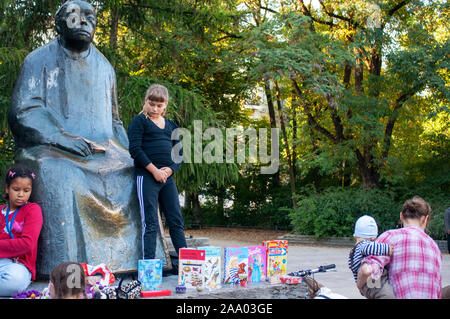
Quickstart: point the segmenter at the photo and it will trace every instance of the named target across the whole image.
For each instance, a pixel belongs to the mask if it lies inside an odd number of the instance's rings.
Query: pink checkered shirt
[[[377,264],[388,269],[389,281],[397,298],[406,299],[441,299],[441,275],[442,255],[435,241],[424,232],[421,228],[413,226],[408,226],[400,229],[390,230],[385,232],[378,237],[377,242],[386,243],[394,247],[392,256],[369,256],[363,262],[370,264]]]

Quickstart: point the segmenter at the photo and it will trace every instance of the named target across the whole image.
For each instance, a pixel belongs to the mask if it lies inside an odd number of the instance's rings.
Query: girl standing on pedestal
[[[157,84],[150,86],[146,94],[143,109],[131,122],[128,129],[129,151],[134,160],[137,183],[137,190],[140,207],[142,226],[142,259],[155,259],[157,233],[159,228],[158,213],[158,203],[162,212],[164,213],[173,245],[177,253],[180,248],[187,247],[184,231],[184,222],[182,217],[177,188],[173,176],[180,166],[182,162],[176,163],[171,155],[172,149],[179,141],[171,138],[173,132],[178,126],[172,121],[164,117],[169,99],[168,89],[161,85]]]

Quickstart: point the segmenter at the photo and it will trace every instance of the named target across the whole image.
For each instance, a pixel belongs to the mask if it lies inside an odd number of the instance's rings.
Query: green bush
[[[401,206],[395,200],[394,194],[390,192],[377,190],[372,190],[366,191],[361,188],[352,188],[330,187],[320,193],[310,193],[310,190],[299,196],[298,207],[296,210],[291,209],[289,215],[295,233],[307,235],[313,235],[317,237],[351,237],[353,233],[354,225],[356,219],[365,214],[371,215],[377,222],[380,233],[388,229],[394,228],[399,218],[399,214]]]
[[[280,187],[268,189],[259,189],[256,191],[250,191],[243,188],[239,189],[239,194],[234,200],[233,206],[228,211],[230,225],[253,227],[258,227],[270,229],[276,228],[281,229],[291,229],[289,215],[289,211],[292,207],[291,193],[288,185],[281,185]]]
[[[450,199],[447,193],[436,193],[438,194],[431,195],[425,196],[427,195],[421,196],[431,205],[432,211],[430,221],[427,227],[427,232],[433,239],[438,240],[445,240],[446,238],[445,232],[444,215],[445,210],[450,206]],[[416,193],[420,196],[420,193]]]
[[[416,195],[420,196],[426,200],[432,208],[432,215],[426,231],[434,240],[441,240],[445,238],[443,213],[450,205],[448,196],[443,193],[432,194],[429,189],[423,188],[411,189],[400,196],[392,190],[381,190],[377,189],[367,190],[360,188],[351,188],[331,187],[318,194],[310,189],[303,189],[299,198],[297,210],[291,209],[289,215],[295,233],[306,235],[313,235],[317,237],[352,237],[355,220],[365,214],[374,217],[378,225],[379,234],[387,230],[395,228],[399,219],[399,215],[404,201]]]

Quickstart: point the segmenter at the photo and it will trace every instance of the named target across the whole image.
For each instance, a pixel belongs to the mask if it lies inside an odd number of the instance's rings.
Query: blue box
[[[138,280],[141,282],[143,291],[147,291],[162,290],[162,271],[163,265],[161,259],[146,259],[138,261]]]

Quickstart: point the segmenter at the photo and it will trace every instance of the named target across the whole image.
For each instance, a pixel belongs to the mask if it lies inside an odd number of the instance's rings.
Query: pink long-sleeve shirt
[[[37,244],[43,221],[42,214],[40,206],[34,203],[27,202],[23,207],[21,207],[14,221],[12,232],[14,236],[12,240],[6,229],[4,209],[6,205],[0,206],[0,258],[8,258],[12,259],[17,258],[17,261],[22,263],[30,271],[33,280],[35,280],[36,272]],[[9,222],[12,217],[10,213]]]
[[[388,268],[389,281],[393,288],[395,296],[402,299],[441,299],[441,277],[442,256],[440,251],[436,242],[423,231],[420,227],[412,226],[408,226],[400,229],[390,230],[385,232],[378,237],[377,242],[386,243],[394,247],[392,256],[369,256],[362,262]]]

